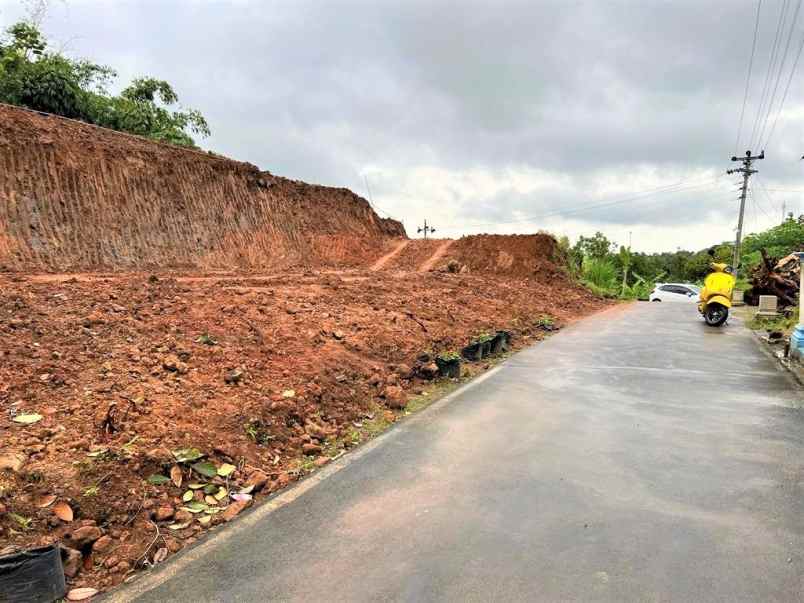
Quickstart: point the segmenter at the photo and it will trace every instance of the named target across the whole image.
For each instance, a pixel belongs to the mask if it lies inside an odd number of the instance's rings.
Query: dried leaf
[[[158,549],[154,555],[153,560],[153,564],[158,564],[165,560],[168,554],[168,549],[164,547]]]
[[[172,481],[176,487],[181,487],[182,482],[182,478],[183,478],[181,469],[178,465],[174,465],[170,471],[170,477]]]
[[[282,391],[282,397],[287,398],[294,398],[295,396],[295,391],[291,389],[287,390]]]
[[[228,495],[228,491],[224,487],[220,487],[216,493],[214,494],[214,498],[218,501],[222,500],[223,499]]]
[[[212,518],[211,515],[205,515],[200,517],[199,518],[198,516],[197,521],[203,525],[205,525],[209,524]]]
[[[192,490],[188,490],[183,494],[182,499],[185,503],[186,502],[193,500],[194,494]]]
[[[248,501],[252,499],[252,495],[244,493],[236,493],[231,495],[231,498],[236,501]]]
[[[217,476],[217,470],[216,466],[212,463],[208,461],[203,462],[196,463],[191,466],[193,470],[194,470],[200,474],[210,478]]]
[[[188,484],[188,488],[192,489],[193,490],[197,490],[205,487],[205,484],[199,483],[190,483],[192,484]]]
[[[189,526],[192,521],[192,520],[182,523],[174,523],[167,526],[169,529],[174,530],[180,530],[185,528]]]
[[[184,448],[171,451],[179,463],[190,462],[200,459],[205,455],[196,448],[189,448]]]
[[[53,508],[53,513],[61,520],[65,522],[72,522],[74,517],[73,511],[71,507],[64,501],[59,501]]]
[[[217,470],[217,474],[222,477],[226,477],[230,475],[236,468],[235,466],[227,463],[223,463]]]
[[[161,485],[165,483],[170,482],[170,478],[163,475],[157,474],[152,474],[147,478],[147,482],[153,485]]]
[[[39,508],[45,508],[53,504],[57,500],[57,496],[53,495],[45,495],[37,500],[36,505]]]
[[[98,590],[90,587],[84,587],[80,588],[76,588],[71,590],[67,593],[67,600],[72,601],[81,601],[89,599],[95,595],[99,592]]]
[[[14,417],[13,421],[18,423],[27,425],[35,423],[41,420],[43,416],[37,413],[22,413],[24,414],[19,414]]]
[[[251,484],[239,490],[239,493],[244,494],[249,494],[253,491],[255,486]]]
[[[213,506],[218,504],[218,500],[212,496],[208,495],[206,495],[204,501],[205,499],[206,504],[210,505],[214,505]]]
[[[194,514],[204,512],[208,507],[208,505],[199,501],[192,501],[185,506],[180,508]]]

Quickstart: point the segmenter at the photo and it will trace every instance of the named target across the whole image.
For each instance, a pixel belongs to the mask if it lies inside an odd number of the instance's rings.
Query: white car
[[[700,290],[697,286],[684,283],[657,283],[649,297],[650,302],[698,302]]]

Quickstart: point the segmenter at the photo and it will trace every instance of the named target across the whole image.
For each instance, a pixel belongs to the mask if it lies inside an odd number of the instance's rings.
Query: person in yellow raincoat
[[[711,263],[713,271],[704,279],[704,286],[700,293],[700,302],[698,308],[710,326],[718,326],[724,323],[728,317],[728,312],[731,305],[732,293],[736,282],[731,269],[726,263]]]

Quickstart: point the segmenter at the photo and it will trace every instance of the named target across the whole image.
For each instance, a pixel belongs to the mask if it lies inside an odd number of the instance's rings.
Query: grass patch
[[[791,333],[799,322],[799,312],[797,308],[788,316],[782,315],[775,317],[754,316],[745,323],[748,328],[753,330],[780,331],[787,335]]]

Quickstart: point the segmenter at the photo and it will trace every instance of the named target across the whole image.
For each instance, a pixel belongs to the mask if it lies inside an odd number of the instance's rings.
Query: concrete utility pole
[[[735,278],[737,277],[741,251],[741,245],[743,222],[746,197],[747,197],[749,177],[758,171],[751,168],[753,161],[764,159],[764,150],[758,155],[751,156],[751,150],[747,150],[745,157],[739,158],[734,156],[730,159],[735,162],[739,161],[743,164],[741,168],[727,170],[727,174],[742,173],[743,177],[743,183],[741,188],[740,207],[737,231],[732,264]]]
[[[423,233],[424,235],[424,239],[427,239],[427,235],[429,231],[431,234],[435,232],[435,228],[431,226],[428,226],[426,219],[424,221],[424,225],[423,227],[419,227],[417,231],[419,233]]]

